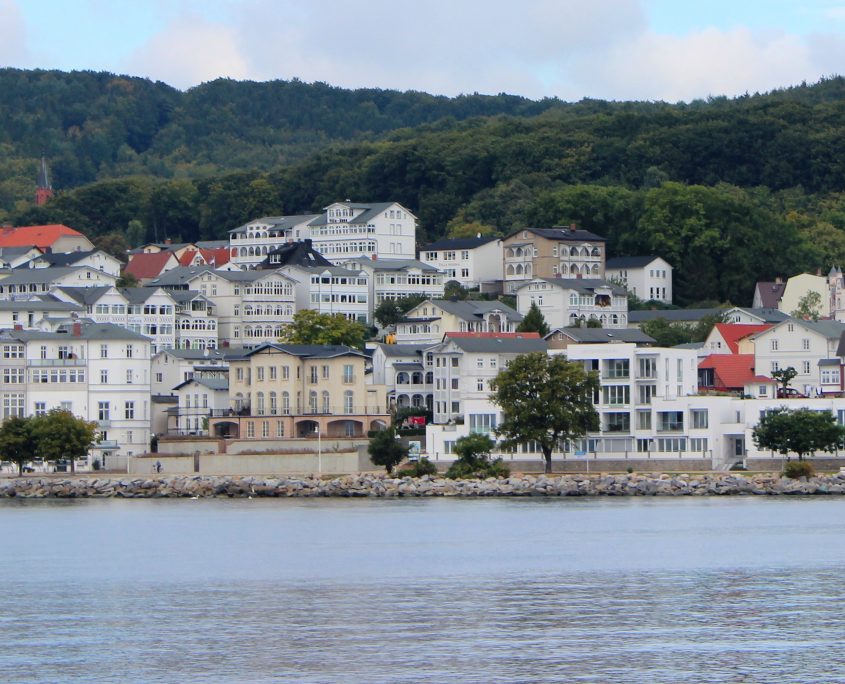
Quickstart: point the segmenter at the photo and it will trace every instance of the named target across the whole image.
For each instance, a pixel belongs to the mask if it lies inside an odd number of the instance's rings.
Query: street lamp
[[[315,431],[317,436],[318,446],[318,475],[322,474],[321,448],[321,435],[320,426],[318,422],[315,427]]]

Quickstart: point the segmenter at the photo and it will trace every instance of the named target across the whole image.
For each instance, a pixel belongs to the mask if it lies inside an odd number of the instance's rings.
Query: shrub
[[[747,471],[747,468],[742,461],[737,461],[731,466],[729,470],[732,471]]]
[[[798,479],[802,477],[812,477],[815,473],[814,469],[811,463],[804,461],[790,461],[786,463],[783,472],[783,476],[794,479]]]
[[[494,477],[501,478],[510,476],[510,471],[501,458],[492,460],[481,459],[474,461],[467,461],[459,459],[452,464],[445,474],[446,477],[452,479],[484,479],[488,477]]]
[[[421,458],[420,460],[401,469],[397,472],[397,476],[402,477],[421,477],[427,475],[436,475],[438,471],[436,465],[427,458]]]

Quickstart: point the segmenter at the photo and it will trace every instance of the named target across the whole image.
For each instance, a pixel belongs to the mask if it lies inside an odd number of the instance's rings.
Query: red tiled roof
[[[515,339],[539,339],[540,335],[536,332],[446,332],[444,336],[459,338],[492,338]]]
[[[124,273],[128,273],[134,276],[138,279],[148,279],[158,277],[162,272],[167,262],[173,255],[170,251],[166,251],[154,253],[137,253],[133,255],[124,270]]]
[[[713,354],[703,359],[698,365],[698,369],[713,369],[715,377],[714,387],[729,389],[742,389],[744,385],[755,377],[754,366],[754,354]]]
[[[737,324],[717,323],[715,327],[727,344],[732,354],[738,354],[738,342],[749,335],[758,333],[773,327],[772,324]]]
[[[0,228],[0,247],[17,247],[34,245],[43,248],[50,247],[62,236],[76,236],[85,237],[82,233],[61,224],[13,227]]]
[[[230,256],[228,247],[221,247],[214,249],[201,249],[199,250],[191,249],[185,250],[179,260],[180,266],[192,266],[198,250],[202,259],[205,264],[213,264],[216,266],[221,266],[229,262]]]

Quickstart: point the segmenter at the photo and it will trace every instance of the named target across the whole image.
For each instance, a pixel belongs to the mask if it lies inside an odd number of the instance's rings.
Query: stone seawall
[[[845,495],[845,473],[795,480],[783,478],[776,474],[743,475],[732,473],[709,473],[688,475],[627,474],[607,475],[516,476],[497,480],[449,480],[441,477],[401,478],[369,474],[339,477],[334,479],[201,476],[190,476],[103,478],[41,478],[33,476],[0,481],[0,498],[96,498],[111,497],[134,498],[283,497],[401,497],[459,496],[463,497],[518,496],[668,496],[741,495]]]

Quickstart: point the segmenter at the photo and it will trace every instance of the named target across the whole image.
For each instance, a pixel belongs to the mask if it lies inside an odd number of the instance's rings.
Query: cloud
[[[250,69],[238,43],[238,36],[230,27],[208,21],[197,15],[181,15],[131,55],[127,63],[127,68],[131,73],[164,81],[178,88],[186,88],[220,77],[243,79],[251,77]]]
[[[20,65],[28,61],[28,50],[26,38],[26,26],[20,9],[15,0],[0,0],[0,65]]]

